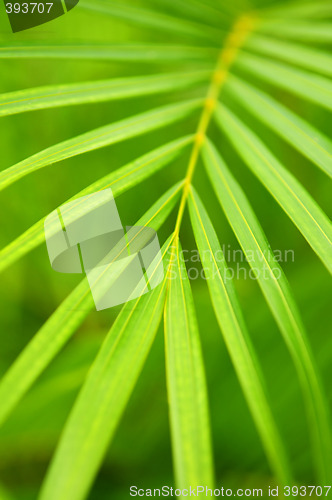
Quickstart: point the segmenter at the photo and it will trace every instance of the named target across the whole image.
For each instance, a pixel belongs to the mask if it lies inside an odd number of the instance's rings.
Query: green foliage
[[[205,376],[198,328],[192,294],[184,262],[182,250],[177,239],[171,253],[169,268],[165,278],[168,283],[168,290],[164,316],[167,383],[170,407],[170,421],[173,450],[173,456],[176,478],[176,484],[181,488],[196,487],[203,484],[209,487],[213,486],[212,454],[211,449],[208,406]]]
[[[154,130],[184,118],[198,107],[201,101],[197,100],[187,102],[163,107],[159,109],[147,112],[131,118],[123,120],[117,123],[105,126],[78,136],[46,149],[19,163],[1,172],[0,177],[0,190],[28,174],[49,165],[69,158],[78,155],[143,134],[150,130]]]
[[[250,265],[257,276],[257,280],[288,346],[301,380],[307,401],[311,429],[322,481],[329,477],[330,459],[330,433],[326,402],[312,358],[302,323],[286,279],[278,263],[275,259],[264,233],[243,191],[231,174],[213,145],[208,143],[204,148],[203,154],[211,181],[216,191],[217,195],[236,236]]]
[[[251,73],[253,73],[268,82],[283,89],[288,90],[298,96],[328,109],[332,110],[332,82],[326,78],[297,68],[289,66],[280,62],[272,62],[255,55],[242,53],[237,60],[237,65]]]
[[[61,44],[40,28],[48,43],[23,33],[15,42],[6,34],[0,43],[0,60],[9,69],[0,94],[0,111],[4,141],[0,188],[6,213],[0,263],[3,274],[4,329],[14,333],[2,345],[0,392],[0,445],[10,443],[29,442],[29,432],[46,433],[39,452],[50,464],[43,483],[38,476],[31,499],[39,488],[41,500],[82,500],[91,490],[94,498],[104,498],[98,472],[103,465],[109,470],[115,453],[135,468],[134,447],[121,429],[132,414],[135,430],[141,414],[149,421],[149,433],[134,432],[139,443],[139,464],[145,452],[151,466],[154,444],[168,465],[168,430],[160,446],[165,410],[157,397],[166,385],[175,483],[176,488],[214,484],[214,474],[225,480],[227,470],[240,473],[242,488],[245,472],[266,485],[270,473],[279,484],[295,482],[329,484],[332,478],[331,427],[328,404],[332,388],[323,386],[332,348],[324,321],[317,329],[321,351],[308,327],[316,327],[327,292],[326,275],[314,253],[331,272],[331,224],[322,207],[328,202],[325,185],[332,172],[332,149],[324,114],[332,108],[332,58],[325,44],[331,43],[331,4],[327,1],[257,3],[198,0],[144,0],[136,5],[124,1],[82,0],[77,8],[54,23],[64,36]],[[44,241],[44,222],[48,214],[62,204],[109,187],[130,221],[160,231],[165,274],[162,283],[154,290],[113,312],[96,313],[86,278],[81,281],[53,273],[39,247]],[[234,264],[221,246],[237,240],[263,297],[246,279],[236,283],[230,276]],[[204,280],[191,284],[183,257],[193,243],[192,232],[199,252]],[[291,267],[278,262],[272,249],[272,245],[295,245],[302,257]],[[79,357],[87,332],[102,332],[96,357],[91,348],[84,363]],[[166,383],[158,381],[163,355],[157,352],[163,312]],[[54,396],[56,411],[50,402],[38,421],[39,394]],[[84,31],[82,42],[73,42],[60,22]],[[145,484],[166,483],[166,478],[151,473]],[[22,298],[15,281],[22,283],[26,272],[28,290]],[[12,451],[7,444],[0,453],[0,469]],[[71,347],[73,367],[59,362]],[[25,327],[7,322],[7,318],[28,318]],[[64,381],[75,380],[74,392],[67,391],[66,382],[56,381],[64,373]],[[156,378],[157,388],[153,397],[143,400]],[[128,491],[114,489],[115,498],[127,498]],[[284,341],[282,345],[268,311],[272,314]],[[5,473],[3,498],[11,493]],[[307,417],[301,414],[300,384]],[[301,443],[308,432],[312,448]],[[321,291],[316,302],[310,286]],[[29,497],[13,488],[18,499]],[[175,221],[170,217],[179,201]],[[300,408],[290,410],[294,398]],[[117,445],[117,430],[123,446]],[[212,447],[217,458],[215,470]],[[223,336],[213,335],[218,328]]]
[[[258,137],[225,107],[220,105],[215,115],[218,124],[231,139],[239,153],[254,173],[274,197],[301,232],[329,270],[332,271],[332,257],[331,253],[332,233],[332,227],[328,218],[309,194],[287,169],[279,162]]]

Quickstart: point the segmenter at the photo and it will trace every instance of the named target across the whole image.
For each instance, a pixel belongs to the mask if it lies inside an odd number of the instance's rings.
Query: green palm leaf
[[[180,154],[193,140],[193,136],[189,136],[174,141],[154,150],[130,163],[98,180],[78,193],[67,201],[72,201],[76,199],[110,187],[115,198],[144,180],[168,164]],[[0,251],[0,272],[10,265],[45,241],[44,228],[45,216],[12,242]]]
[[[289,38],[307,42],[324,43],[330,43],[332,40],[332,22],[319,22],[315,23],[308,21],[302,21],[294,20],[291,22],[283,20],[271,20],[267,19],[258,25],[258,30],[268,34],[283,38]]]
[[[236,98],[239,102],[259,119],[268,127],[282,137],[300,152],[321,168],[325,172],[332,177],[332,143],[327,137],[314,127],[264,92],[252,86],[248,83],[234,76],[230,76],[226,84],[225,89],[228,93]]]
[[[291,484],[290,469],[286,453],[273,416],[269,400],[266,393],[265,382],[253,347],[246,327],[235,289],[228,274],[228,268],[216,234],[205,208],[196,191],[192,189],[189,198],[189,209],[196,242],[200,255],[211,299],[218,322],[247,402],[261,438],[265,450],[272,469],[278,479],[285,484]]]
[[[57,107],[124,99],[136,96],[148,95],[173,91],[189,87],[209,80],[211,72],[207,71],[197,71],[183,74],[174,73],[162,75],[156,75],[105,80],[85,82],[77,84],[59,85],[22,90],[8,93],[0,95],[0,116],[4,116],[39,109],[45,109]]]
[[[308,409],[308,418],[311,431],[317,470],[320,481],[324,484],[331,472],[331,438],[326,399],[307,339],[303,325],[287,281],[280,266],[276,260],[264,233],[246,197],[241,188],[229,171],[226,165],[211,142],[207,142],[203,148],[203,155],[207,171],[220,203],[238,240],[249,263],[257,277],[257,281],[273,314],[291,354],[301,382]]]
[[[326,50],[326,52],[286,41],[277,40],[256,34],[249,37],[246,43],[246,47],[265,55],[275,57],[297,65],[303,66],[304,68],[324,74],[328,76],[332,76],[332,57]]]
[[[282,2],[281,5],[273,5],[269,7],[266,7],[263,11],[267,18],[269,16],[282,19],[283,18],[288,18],[290,19],[294,17],[297,18],[324,18],[332,15],[332,6],[330,2],[326,0],[320,0],[303,2],[298,0],[286,3]]]
[[[332,257],[331,253],[332,227],[330,221],[321,209],[297,180],[275,157],[259,138],[232,113],[224,106],[220,105],[215,115],[218,124],[228,136],[243,159],[252,171],[269,191],[298,228],[327,268],[332,272]]]
[[[0,382],[0,395],[2,403],[0,407],[0,425],[7,419],[10,413],[35,381],[72,335],[93,308],[94,304],[90,292],[89,284],[86,277],[63,302],[44,324],[20,355]],[[136,224],[140,226],[148,226],[158,230],[173,208],[179,197],[181,184],[173,187],[160,198]],[[117,279],[119,275],[114,275],[113,280]]]
[[[220,39],[220,31],[210,26],[174,17],[158,12],[151,10],[133,7],[127,4],[123,4],[119,5],[114,2],[108,2],[101,0],[81,0],[80,7],[87,10],[110,16],[113,18],[127,21],[136,25],[142,26],[156,30],[161,30],[169,33],[192,38],[194,40],[203,40],[211,42],[219,43]]]
[[[174,467],[177,487],[181,489],[201,485],[213,486],[213,473],[209,417],[205,376],[198,329],[191,290],[179,242],[175,240],[170,259],[168,281],[168,290],[165,307],[165,341],[167,382]]]
[[[81,0],[73,13],[61,18],[90,33],[79,42],[57,43],[47,31],[39,32],[46,40],[28,41],[28,33],[10,38],[5,34],[0,44],[0,54],[4,67],[4,87],[12,90],[0,96],[0,117],[36,110],[141,97],[146,112],[127,118],[125,105],[120,121],[91,130],[88,118],[83,112],[87,132],[40,151],[40,146],[34,147],[33,133],[27,136],[33,155],[4,170],[6,157],[19,126],[24,128],[24,117],[4,118],[3,169],[0,173],[0,190],[43,167],[132,138],[141,141],[141,136],[190,117],[197,109],[201,111],[195,134],[174,140],[137,158],[133,141],[133,161],[96,181],[71,198],[76,208],[67,209],[74,220],[82,214],[80,198],[111,187],[115,198],[159,171],[190,147],[185,178],[166,192],[136,224],[158,230],[181,197],[174,232],[167,240],[158,259],[167,267],[161,285],[123,306],[94,361],[70,413],[41,491],[41,500],[82,500],[86,498],[132,393],[157,332],[164,308],[167,387],[172,448],[176,487],[187,488],[204,485],[212,488],[214,480],[209,410],[203,358],[192,292],[179,239],[187,236],[185,210],[188,203],[191,222],[216,318],[275,480],[292,486],[292,472],[262,373],[216,232],[204,205],[192,185],[201,155],[211,184],[251,268],[249,276],[256,279],[291,356],[302,388],[314,457],[301,456],[304,441],[293,447],[302,430],[288,442],[298,482],[306,480],[308,461],[313,457],[317,473],[317,484],[329,484],[332,472],[331,433],[327,399],[302,321],[285,276],[244,193],[209,138],[211,117],[234,146],[230,151],[230,162],[241,158],[288,215],[328,269],[332,270],[330,221],[310,195],[260,137],[271,130],[331,177],[332,169],[332,142],[318,129],[292,111],[293,95],[328,110],[332,109],[331,57],[326,48],[316,48],[317,44],[328,44],[332,41],[331,1],[260,1],[254,11],[248,0],[179,0],[173,3],[168,0]],[[31,414],[42,410],[42,395],[69,380],[62,366],[48,367],[59,375],[55,384],[47,384],[29,400],[31,387],[94,308],[88,280],[84,279],[46,320],[0,381],[0,426],[26,395]],[[96,266],[94,293],[104,294],[120,278],[134,257],[133,243],[141,249],[149,233],[135,226],[107,257],[107,269]],[[0,272],[45,241],[44,217],[0,251]],[[237,428],[235,424],[224,429],[222,449],[217,443],[218,481],[223,479],[235,462],[242,480],[244,469],[250,474],[257,450],[250,451],[243,461],[224,460],[226,446],[234,446],[231,435]],[[49,433],[41,451],[48,455],[60,429],[57,419],[65,410],[61,403],[71,403],[69,391],[64,391],[50,427],[32,423],[42,443],[44,430]],[[40,86],[30,68],[44,69],[40,59],[46,59],[57,81],[63,73],[83,75],[76,83]],[[22,443],[31,431],[20,411],[3,427],[2,442],[8,443],[12,429]],[[149,95],[174,93],[172,103],[189,88],[188,96],[175,103],[150,110]],[[222,420],[228,422],[243,402],[235,396],[213,418],[218,427]],[[25,216],[5,220],[4,232],[15,232],[15,222],[22,223],[36,212],[31,203]],[[5,297],[9,318],[20,311],[13,297]],[[278,89],[282,103],[257,87],[267,84]],[[244,440],[238,454],[256,435],[245,432],[246,421],[241,419]],[[253,115],[251,129],[239,119],[242,110]],[[87,335],[100,323],[92,316],[82,332]],[[8,281],[10,294],[16,288],[15,278],[10,273]],[[75,370],[75,389],[82,383],[82,372]],[[292,388],[272,404],[286,403]],[[320,190],[321,174],[312,169],[313,178]],[[202,99],[187,100],[203,86]],[[206,289],[199,284],[195,291],[207,300]],[[210,310],[201,308],[202,320],[208,323]],[[226,395],[234,390],[233,382],[227,379]],[[3,198],[6,210],[12,199],[7,192]],[[267,375],[271,376],[275,368],[266,362]],[[154,64],[154,75],[145,70],[147,64]],[[14,197],[22,194],[19,186],[13,186]],[[177,179],[177,172],[169,171],[171,183]],[[82,157],[84,172],[88,167],[88,157]],[[119,264],[116,272],[110,267],[115,258]],[[107,36],[93,24],[101,22]],[[235,102],[237,115],[227,106]],[[80,355],[70,353],[74,365]],[[225,374],[231,369],[226,355]],[[22,274],[22,290],[28,281]],[[286,377],[288,367],[277,376]],[[15,442],[8,456],[16,453]],[[262,318],[255,314],[255,326]],[[89,351],[89,363],[96,352]],[[36,285],[33,292],[43,296]],[[312,277],[306,268],[307,283]],[[110,72],[120,76],[110,80]],[[221,363],[218,355],[211,362]],[[99,494],[98,484],[92,495]],[[22,307],[31,305],[22,300]]]
[[[242,52],[237,59],[237,67],[241,68],[273,85],[284,89],[298,96],[328,109],[332,110],[332,82],[328,79],[318,75],[314,74],[277,62],[271,62],[270,60]]]
[[[68,420],[41,492],[40,499],[48,499],[79,500],[85,498],[99,467],[131,394],[152,344],[162,316],[167,280],[165,275],[163,283],[147,295],[139,297],[134,303],[129,302],[124,306],[107,336],[93,364]],[[161,251],[165,255],[172,241],[171,237]],[[150,268],[154,269],[157,263],[152,263]]]
[[[101,60],[127,62],[159,63],[163,62],[184,63],[182,61],[207,63],[214,62],[218,54],[218,50],[210,47],[203,47],[176,45],[154,44],[102,44],[98,43],[90,44],[78,43],[64,44],[54,43],[45,44],[38,42],[25,41],[24,43],[17,43],[0,42],[0,59],[23,59],[28,58],[37,59],[41,58],[54,59],[64,59],[87,60],[91,59],[95,61]]]
[[[177,0],[177,3],[172,4],[172,8],[176,10],[181,16],[185,18],[189,15],[201,22],[203,21],[209,25],[213,24],[219,27],[229,24],[229,21],[234,17],[225,10],[222,11],[217,9],[215,6],[209,5],[203,0],[192,0],[189,2],[186,0]],[[155,6],[165,5],[165,7],[169,7],[169,0],[154,0]]]
[[[88,132],[50,147],[32,156],[1,172],[0,173],[0,190],[11,184],[26,175],[51,164],[100,148],[134,137],[173,123],[186,117],[201,105],[202,100],[191,100],[183,103],[164,106],[120,121]]]

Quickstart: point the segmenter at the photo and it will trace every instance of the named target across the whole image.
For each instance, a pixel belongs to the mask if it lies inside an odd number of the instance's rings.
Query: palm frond
[[[82,0],[80,7],[87,10],[127,21],[136,25],[146,27],[155,30],[161,30],[167,33],[179,35],[181,37],[188,37],[194,40],[201,40],[213,42],[218,46],[220,45],[220,29],[216,29],[210,26],[194,22],[181,18],[174,17],[155,11],[142,8],[136,8],[127,4],[123,4],[119,5],[114,2],[111,3],[104,0]]]
[[[89,375],[82,388],[73,408],[42,488],[40,498],[49,500],[61,498],[65,500],[77,500],[85,497],[89,489],[128,401],[152,344],[162,316],[167,281],[165,277],[161,285],[149,294],[139,297],[134,303],[128,302],[122,309],[116,321],[110,330],[90,370]],[[172,241],[171,236],[162,249],[162,255],[165,255]],[[154,261],[149,268],[153,273],[158,263]]]
[[[269,17],[273,18],[284,19],[301,18],[299,19],[325,18],[332,15],[332,7],[330,2],[326,0],[322,0],[302,2],[302,1],[297,0],[290,2],[281,2],[281,5],[276,4],[262,9],[262,11],[267,18]]]
[[[265,58],[243,52],[237,59],[237,67],[241,68],[271,84],[288,91],[298,96],[330,110],[332,109],[332,84],[330,80],[322,76],[307,72],[294,67],[280,62],[273,62]]]
[[[0,42],[0,59],[11,61],[26,59],[137,62],[157,65],[153,75],[100,80],[24,89],[0,95],[0,116],[6,116],[29,111],[146,96],[147,111],[98,128],[46,148],[0,172],[0,190],[44,167],[172,125],[200,110],[196,131],[146,153],[88,186],[68,201],[111,187],[115,197],[149,178],[189,149],[186,173],[136,223],[158,230],[180,199],[174,230],[162,249],[166,270],[162,284],[146,295],[124,305],[97,355],[72,409],[42,488],[41,500],[81,500],[87,496],[137,381],[154,339],[164,310],[167,387],[174,468],[176,486],[182,488],[204,484],[212,488],[214,480],[210,422],[205,370],[192,292],[183,258],[180,240],[185,210],[189,207],[191,224],[205,274],[215,314],[272,472],[279,483],[292,484],[293,468],[276,421],[259,358],[256,354],[234,285],[227,277],[228,268],[224,255],[218,262],[214,256],[222,254],[214,224],[193,185],[201,154],[212,187],[254,274],[291,355],[301,384],[306,405],[317,476],[321,484],[328,484],[331,476],[331,432],[327,400],[299,311],[284,273],[277,261],[247,197],[210,139],[209,126],[214,118],[223,135],[231,141],[235,158],[240,157],[282,208],[328,269],[332,270],[331,249],[332,231],[330,221],[318,204],[275,153],[271,152],[257,131],[242,121],[241,109],[248,111],[261,122],[261,127],[275,133],[331,177],[332,170],[332,143],[319,128],[264,91],[251,82],[251,77],[294,95],[300,100],[330,110],[332,106],[331,57],[328,52],[304,44],[309,42],[326,44],[332,41],[331,22],[323,19],[332,13],[330,2],[291,2],[254,10],[247,0],[217,3],[213,0],[179,0],[174,6],[165,0],[151,0],[135,7],[125,2],[81,0],[79,9],[89,16],[101,14],[106,21],[119,20],[157,35],[167,43],[83,43]],[[85,278],[45,322],[0,381],[0,425],[4,422],[41,374],[83,322],[94,306]],[[0,251],[0,272],[45,241],[44,217]],[[203,86],[202,97],[169,104],[150,110],[148,96],[190,89],[200,92]],[[110,285],[107,276],[98,276],[100,290]],[[236,115],[229,109],[229,98],[236,101],[238,111]],[[172,72],[161,70],[166,63],[175,63]],[[123,269],[111,277],[112,284],[118,279]]]
[[[287,38],[299,40],[307,42],[322,43],[330,43],[332,40],[332,22],[318,22],[314,24],[312,21],[302,21],[294,20],[291,22],[276,20],[271,20],[267,19],[258,25],[258,31],[262,32],[282,38]]]
[[[317,129],[267,94],[251,85],[251,84],[232,75],[228,79],[227,83],[225,87],[225,91],[236,98],[239,102],[268,127],[317,165],[331,177],[332,175],[332,143],[329,138],[324,135]]]
[[[99,43],[89,44],[81,43],[61,44],[53,42],[47,45],[34,41],[27,41],[23,44],[18,42],[0,42],[0,59],[56,59],[105,61],[136,62],[157,64],[168,62],[184,64],[182,61],[207,64],[214,63],[219,52],[217,48],[210,47],[189,46],[179,45],[151,44],[104,44]]]
[[[306,69],[323,74],[323,75],[332,76],[332,57],[327,51],[323,51],[319,49],[304,46],[298,43],[293,43],[288,41],[278,40],[264,36],[255,34],[250,36],[245,45],[245,47],[264,55],[275,57],[282,60],[295,65],[299,65]]]
[[[309,421],[315,453],[317,471],[322,481],[326,480],[330,473],[331,436],[327,406],[324,394],[306,336],[303,325],[287,281],[280,266],[274,257],[273,253],[264,233],[242,189],[232,175],[213,144],[209,142],[204,147],[203,152],[206,168],[220,203],[251,267],[256,276],[259,285],[284,338],[299,374],[307,404]]]
[[[98,180],[78,193],[67,201],[68,202],[104,189],[111,188],[114,196],[116,197],[128,190],[152,175],[168,164],[183,152],[186,147],[193,141],[194,136],[189,136],[184,138],[176,140],[146,154],[132,162]],[[0,272],[38,246],[45,241],[44,228],[45,216],[32,226],[12,242],[0,251]]]
[[[81,282],[48,319],[20,355],[0,382],[0,394],[2,401],[0,412],[0,423],[4,422],[10,413],[38,377],[77,329],[92,309],[94,305],[91,295],[88,281],[86,277]],[[175,205],[180,193],[181,184],[173,187],[158,200],[138,222],[138,225],[151,227],[157,229],[161,226]],[[118,274],[112,274],[111,279],[114,283],[124,269],[120,268]],[[110,286],[109,275],[107,275],[106,289]]]
[[[33,110],[75,105],[107,101],[118,100],[145,95],[150,95],[184,89],[209,80],[211,72],[207,71],[198,71],[182,74],[176,73],[161,75],[156,75],[106,80],[73,84],[42,87],[13,92],[0,95],[0,116],[4,116]]]
[[[257,356],[251,343],[238,300],[235,289],[229,276],[227,265],[216,234],[205,208],[195,190],[192,189],[189,198],[189,207],[193,229],[215,313],[243,391],[257,427],[272,468],[277,476],[286,484],[291,483],[290,468],[286,452],[274,418],[271,411],[271,407]]]
[[[50,147],[6,169],[0,173],[0,190],[4,188],[26,175],[44,167],[87,152],[91,151],[134,137],[138,136],[165,126],[187,117],[203,103],[199,98],[185,102],[164,106],[120,121],[85,133]]]

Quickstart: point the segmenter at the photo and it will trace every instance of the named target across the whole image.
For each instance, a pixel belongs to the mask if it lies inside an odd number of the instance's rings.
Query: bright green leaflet
[[[219,105],[215,115],[218,124],[230,139],[244,161],[276,200],[294,223],[320,258],[329,271],[332,272],[332,256],[331,252],[332,226],[327,216],[298,181],[277,159],[258,137],[231,112],[224,106]]]
[[[332,22],[321,22],[313,23],[309,21],[299,21],[295,20],[291,22],[283,20],[271,20],[267,19],[258,25],[258,31],[271,35],[283,38],[289,38],[299,40],[302,42],[311,42],[329,44],[332,40]]]
[[[177,2],[172,4],[172,8],[176,10],[179,14],[187,18],[189,13],[194,17],[200,22],[204,20],[208,24],[212,23],[219,28],[224,25],[228,26],[232,16],[224,10],[223,12],[212,6],[207,5],[206,1],[202,0],[191,0],[189,3],[188,0],[177,0]],[[164,4],[167,8],[169,5],[169,0],[155,0],[156,7]]]
[[[109,15],[113,18],[118,18],[133,23],[133,24],[180,35],[182,37],[188,37],[194,41],[198,39],[215,43],[220,45],[220,30],[214,28],[210,26],[174,17],[155,11],[132,7],[131,5],[111,3],[101,0],[81,0],[80,7],[103,15]]]
[[[309,19],[314,18],[324,18],[332,15],[332,7],[331,3],[327,0],[320,1],[320,0],[305,2],[297,0],[287,3],[282,2],[280,6],[276,5],[262,9],[267,18],[269,16],[279,18],[277,17],[281,17],[290,18],[294,16],[297,18],[304,18],[308,17]]]
[[[280,62],[273,62],[266,58],[256,56],[243,52],[238,57],[236,63],[236,67],[243,69],[249,72],[273,85],[284,89],[304,99],[312,102],[330,110],[332,109],[332,82],[328,79],[322,76],[311,73]]]
[[[182,64],[184,60],[205,63],[215,62],[219,50],[209,47],[195,47],[179,45],[173,45],[137,44],[133,45],[129,44],[77,44],[63,45],[55,43],[51,43],[47,45],[36,42],[27,42],[23,42],[25,44],[0,42],[0,59],[28,58],[67,59],[100,60],[133,62],[152,63],[169,62]]]
[[[161,320],[166,290],[166,273],[162,284],[149,293],[125,304],[105,340],[92,366],[68,419],[62,436],[40,494],[40,500],[48,499],[79,500],[85,498],[101,463],[110,441],[113,436],[146,359]],[[162,249],[162,255],[166,254],[172,240],[171,236]]]
[[[185,118],[201,105],[202,100],[191,100],[183,103],[164,106],[99,128],[80,135],[50,147],[32,156],[1,172],[0,173],[0,190],[11,184],[26,175],[46,166],[69,158],[75,156],[131,138],[165,126]]]
[[[208,140],[203,147],[203,156],[207,172],[221,205],[249,263],[256,275],[258,283],[272,312],[291,354],[302,385],[308,412],[308,423],[311,433],[317,471],[320,483],[325,484],[331,473],[331,434],[327,404],[325,396],[301,319],[287,281],[280,266],[276,260],[264,233],[242,189],[230,172],[213,144]]]
[[[35,88],[6,93],[0,95],[0,117],[38,109],[44,109],[65,106],[124,99],[136,96],[149,95],[157,93],[169,92],[184,88],[190,87],[203,82],[207,82],[211,74],[209,71],[196,71],[181,74],[175,73],[160,75],[154,75],[85,82],[83,83],[42,87]]]
[[[332,176],[332,143],[327,137],[314,127],[264,92],[244,81],[232,75],[228,79],[225,86],[225,91],[236,98],[237,100],[268,127],[282,137],[301,153],[308,158],[330,176]]]
[[[189,196],[189,206],[191,221],[196,241],[215,313],[226,344],[246,399],[259,433],[271,467],[276,477],[284,484],[292,484],[290,469],[285,449],[272,413],[266,390],[264,378],[245,323],[232,280],[228,273],[228,268],[215,231],[205,208],[196,191],[192,189]]]
[[[98,180],[75,195],[68,202],[81,197],[110,187],[115,197],[141,182],[168,164],[180,154],[193,140],[193,136],[188,136],[171,142],[146,154],[132,162]],[[0,251],[0,272],[12,264],[45,241],[44,228],[45,217],[36,223],[16,239]]]
[[[332,76],[332,58],[330,53],[316,49],[289,42],[278,40],[274,40],[265,36],[255,34],[250,36],[246,42],[245,47],[261,53],[265,55],[279,58],[288,62],[297,65],[303,66],[304,68],[324,74],[328,76]]]
[[[86,277],[62,303],[44,324],[12,365],[0,382],[0,396],[1,400],[0,413],[0,424],[4,422],[14,408],[34,382],[77,329],[94,306]],[[173,187],[160,198],[136,224],[142,226],[146,225],[155,229],[159,228],[172,210],[180,194],[181,184]]]
[[[168,290],[165,307],[165,342],[167,383],[174,468],[177,487],[181,489],[201,485],[206,485],[211,488],[213,484],[213,472],[209,416],[205,375],[197,322],[191,290],[179,242],[175,239],[170,258],[168,282]]]

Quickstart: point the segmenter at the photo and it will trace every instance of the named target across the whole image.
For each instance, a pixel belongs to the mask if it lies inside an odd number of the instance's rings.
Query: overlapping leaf
[[[328,76],[332,76],[332,57],[328,52],[298,44],[297,44],[282,40],[275,40],[272,38],[255,34],[249,37],[246,43],[246,47],[253,50],[268,56],[272,56],[303,67],[310,70],[319,72]]]
[[[240,155],[252,171],[269,191],[298,228],[330,272],[332,272],[332,256],[331,252],[332,232],[332,226],[327,216],[298,181],[277,159],[259,138],[226,107],[219,105],[215,115],[218,124],[230,139]]]
[[[263,9],[265,17],[277,18],[281,19],[286,18],[290,19],[294,18],[296,19],[301,18],[305,19],[320,18],[325,18],[332,15],[332,4],[327,0],[323,0],[307,1],[305,2],[297,0],[298,1],[286,2],[282,2],[279,6],[277,3]]]
[[[177,487],[182,488],[195,487],[200,485],[213,486],[213,473],[210,430],[205,375],[197,323],[191,290],[179,241],[175,240],[171,255],[168,279],[168,289],[165,307],[165,334],[166,368],[170,421],[172,440],[173,457]]]
[[[0,117],[13,114],[39,109],[45,109],[57,107],[123,99],[138,96],[169,92],[192,86],[209,80],[210,71],[196,71],[196,72],[163,74],[96,81],[87,82],[75,84],[48,86],[22,90],[3,94],[0,95]]]
[[[94,306],[86,277],[63,302],[44,324],[12,365],[1,381],[0,386],[0,396],[1,400],[0,413],[0,424],[4,422],[16,405],[47,366],[77,329]],[[160,227],[173,208],[179,196],[181,184],[173,187],[160,198],[136,224],[140,226],[148,226],[156,229]],[[113,280],[117,279],[119,275],[114,275]]]
[[[224,89],[237,99],[242,105],[248,109],[268,127],[283,138],[293,146],[301,153],[306,156],[330,176],[332,176],[332,143],[327,137],[314,127],[267,94],[234,76],[230,76]]]
[[[118,4],[114,2],[108,2],[104,0],[81,0],[80,7],[93,12],[98,12],[104,15],[108,15],[114,18],[124,20],[137,25],[146,27],[151,29],[164,31],[170,34],[180,35],[182,37],[189,37],[194,40],[203,40],[211,42],[219,43],[220,37],[220,31],[208,25],[198,23],[181,18],[173,17],[156,11],[134,7],[128,4]]]
[[[284,89],[298,96],[330,110],[332,109],[332,82],[328,79],[322,76],[307,72],[279,62],[273,62],[270,60],[247,53],[242,52],[238,57],[237,62],[237,67],[241,68],[273,85]]]
[[[98,180],[71,198],[68,202],[80,197],[88,195],[110,187],[115,197],[141,182],[168,164],[180,154],[193,140],[193,136],[189,136],[174,141],[154,150],[119,169]],[[45,241],[44,230],[44,225],[45,217],[36,223],[12,242],[0,251],[0,272],[33,249]]]
[[[25,41],[24,44],[16,42],[0,42],[0,59],[23,59],[28,58],[37,59],[41,58],[52,59],[68,59],[87,60],[91,59],[95,61],[101,60],[125,62],[158,63],[172,62],[173,63],[184,63],[182,61],[208,63],[215,62],[218,53],[217,49],[207,47],[185,46],[181,45],[149,44],[141,45],[143,44],[86,44],[82,43],[62,44],[52,42],[46,45],[44,43]]]
[[[165,296],[167,279],[165,274],[162,284],[147,295],[142,296],[133,302],[129,302],[124,306],[107,336],[96,358],[70,415],[41,492],[40,498],[47,500],[57,499],[80,500],[85,498],[99,467],[131,394],[152,344],[161,319]],[[162,249],[163,255],[167,254],[172,238],[171,236]],[[156,266],[157,262],[152,262],[151,267]]]
[[[219,28],[229,25],[230,20],[234,17],[226,11],[226,9],[221,10],[216,8],[213,4],[209,5],[205,0],[192,0],[189,2],[186,0],[177,0],[177,2],[170,5],[169,0],[153,0],[157,7],[163,5],[167,8],[171,8],[181,16],[185,18],[191,17],[200,22],[203,22],[209,25],[214,25]]]
[[[57,144],[46,149],[20,162],[15,165],[0,172],[0,190],[11,184],[26,175],[48,165],[91,151],[134,137],[173,123],[186,117],[201,105],[202,101],[197,99],[173,105],[168,105],[124,119],[112,124],[101,127]]]
[[[307,42],[322,43],[326,44],[332,42],[332,22],[319,22],[313,23],[312,21],[304,20],[292,20],[291,22],[288,20],[279,20],[267,19],[258,25],[258,30],[265,33],[271,34],[277,37],[294,39]]]

